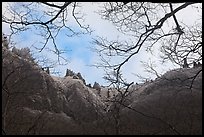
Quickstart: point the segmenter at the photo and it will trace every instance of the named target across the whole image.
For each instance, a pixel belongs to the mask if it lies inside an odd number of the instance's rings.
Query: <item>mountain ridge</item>
[[[49,75],[38,66],[34,61],[20,57],[7,49],[2,47],[2,56],[3,60],[2,75],[2,126],[6,134],[81,134],[117,134],[116,130],[120,129],[120,134],[202,134],[202,67],[194,68],[181,68],[169,71],[160,77],[150,82],[139,85],[132,85],[130,94],[125,99],[125,104],[116,104],[113,99],[121,98],[114,89],[109,89],[115,92],[109,97],[107,97],[107,88],[102,86],[100,91],[84,84],[83,80],[79,79],[74,79],[68,76],[63,78]]]

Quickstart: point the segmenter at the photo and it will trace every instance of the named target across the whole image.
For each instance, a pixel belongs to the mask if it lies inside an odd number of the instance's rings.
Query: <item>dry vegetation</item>
[[[98,94],[97,90],[85,85],[82,80],[69,77],[60,78],[52,76],[43,71],[35,62],[20,57],[9,50],[3,47],[2,56],[3,61],[2,72],[2,128],[6,134],[22,134],[26,135],[31,134],[140,134],[146,134],[150,135],[155,134],[166,134],[170,135],[179,134],[202,134],[202,67],[194,68],[185,68],[173,70],[165,73],[162,77],[158,78],[153,81],[139,85],[131,85],[128,92],[127,96],[123,97],[121,102],[119,102],[120,95],[115,90],[110,88],[110,96],[106,96],[108,91],[108,87],[101,87],[101,95]],[[116,95],[113,97],[112,89]]]

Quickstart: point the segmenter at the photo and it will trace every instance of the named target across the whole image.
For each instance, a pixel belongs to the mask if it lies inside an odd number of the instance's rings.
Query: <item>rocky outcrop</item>
[[[99,91],[101,91],[101,85],[100,87],[99,83],[95,82],[93,86],[93,88]]]
[[[67,68],[65,77],[70,76],[74,76],[75,74],[72,70],[68,69]]]
[[[78,72],[77,74],[72,71],[73,70],[67,69],[65,77],[68,77],[69,76],[73,78],[74,79],[78,79],[82,80],[85,85],[86,85],[85,79],[82,77],[81,73]]]

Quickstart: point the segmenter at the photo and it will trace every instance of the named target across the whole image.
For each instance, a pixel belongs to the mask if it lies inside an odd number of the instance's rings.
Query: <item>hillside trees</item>
[[[30,94],[26,89],[26,85],[22,84],[26,81],[27,81],[29,82],[32,77],[32,75],[30,75],[31,66],[26,63],[29,60],[24,59],[20,60],[20,56],[26,54],[20,54],[19,58],[17,54],[10,54],[8,50],[4,47],[2,47],[2,96],[2,131],[4,131],[6,135],[9,131],[8,132],[9,127],[18,125],[19,124],[15,118],[17,115],[18,111],[22,111],[20,109],[21,103],[25,101],[26,100],[18,100],[19,96],[27,96]],[[30,62],[33,66],[36,65],[36,63],[35,65],[32,59]],[[28,55],[25,56],[31,57],[29,53],[30,52],[26,52]],[[19,103],[20,104],[16,104],[13,102],[17,101],[17,99]],[[20,123],[23,125],[26,123]],[[11,59],[9,61],[8,57],[9,58]],[[17,52],[20,53],[22,52]],[[33,58],[28,58],[31,59]]]
[[[183,65],[183,59],[187,58],[189,64],[193,64],[193,60],[197,62],[202,60],[202,32],[201,19],[191,26],[186,25],[185,22],[181,22],[177,16],[177,13],[182,12],[185,8],[190,7],[201,9],[200,5],[193,7],[196,3],[192,2],[187,2],[178,4],[170,3],[133,2],[108,2],[104,4],[104,9],[100,13],[103,18],[113,23],[120,32],[130,37],[130,39],[124,41],[118,40],[109,40],[108,38],[98,37],[94,39],[94,43],[98,46],[95,50],[101,58],[101,62],[96,66],[105,68],[106,74],[104,77],[110,84],[113,88],[117,89],[118,93],[117,97],[110,99],[110,102],[114,102],[113,116],[115,121],[115,126],[116,134],[120,134],[120,111],[127,101],[126,97],[130,94],[129,89],[134,82],[127,83],[123,76],[121,69],[129,60],[135,56],[144,48],[149,51],[157,44],[161,44],[161,51],[164,55],[162,57],[163,61],[170,60],[181,66]],[[56,41],[59,34],[65,30],[67,36],[70,37],[81,34],[88,34],[92,32],[89,26],[82,23],[84,17],[76,10],[80,8],[79,3],[75,2],[52,3],[50,2],[32,2],[30,3],[21,3],[11,4],[8,8],[9,16],[2,15],[2,22],[10,25],[11,32],[10,36],[16,35],[29,29],[36,29],[38,33],[36,33],[42,37],[41,47],[36,47],[40,51],[44,50],[50,41],[54,46],[54,51],[59,57],[62,52],[58,48]],[[75,31],[69,24],[69,17],[73,17],[74,21],[80,27],[79,31]],[[173,21],[169,27],[165,29],[165,26],[171,18]],[[116,58],[120,60],[119,62],[114,62],[113,58]],[[194,80],[202,70],[192,78]],[[39,10],[36,10],[36,6]],[[171,129],[172,125],[169,126]]]
[[[123,77],[121,72],[122,68],[129,60],[135,56],[140,52],[142,48],[150,52],[155,45],[160,44],[161,46],[161,52],[164,54],[161,57],[163,61],[170,60],[175,63],[181,66],[183,65],[183,59],[187,58],[189,64],[192,64],[194,60],[195,62],[202,61],[202,33],[201,20],[197,21],[193,26],[189,26],[182,22],[176,17],[176,13],[180,12],[187,7],[191,6],[196,3],[188,2],[180,4],[164,3],[129,2],[127,3],[116,2],[112,2],[104,4],[104,9],[100,13],[104,19],[111,21],[117,28],[121,32],[125,34],[131,38],[125,41],[120,39],[112,40],[100,36],[94,40],[94,43],[99,46],[95,50],[101,58],[101,62],[95,66],[105,68],[106,72],[106,76],[103,77],[110,82],[110,86],[111,85],[117,89],[118,93],[118,97],[112,101],[117,102],[114,114],[116,131],[116,134],[119,134],[120,130],[120,110],[124,107],[129,107],[125,105],[126,95],[130,94],[128,89],[132,83],[127,83]],[[202,68],[198,73],[191,78],[187,78],[186,80],[191,79],[192,81],[189,87],[192,88],[193,81],[202,70]],[[171,19],[169,18],[173,18],[173,22],[169,28],[165,28],[165,24]],[[169,125],[166,123],[170,129],[174,130],[175,134],[181,134],[174,127],[174,125]],[[150,63],[149,67],[149,70],[159,76],[156,70],[155,70]],[[137,110],[134,112],[143,114],[143,112],[137,112]],[[159,118],[154,119],[159,119],[164,122],[166,122]]]
[[[202,38],[201,40],[202,32],[201,20],[196,21],[192,26],[188,26],[177,17],[177,13],[181,12],[186,8],[191,6],[193,8],[198,10],[203,9],[197,3],[191,2],[181,3],[179,4],[169,3],[133,2],[108,2],[104,4],[103,10],[98,12],[103,18],[111,22],[115,25],[120,32],[130,37],[131,40],[127,40],[123,41],[119,40],[110,40],[100,37],[94,39],[94,43],[99,47],[95,49],[101,57],[103,64],[98,66],[106,67],[106,69],[111,68],[111,71],[116,71],[119,78],[119,72],[122,66],[123,66],[143,48],[145,48],[150,51],[154,45],[158,44],[162,45],[161,50],[163,54],[163,61],[171,59],[170,60],[179,65],[182,66],[183,58],[187,58],[187,59],[191,65],[195,61],[202,61]],[[80,3],[76,2],[64,2],[60,3],[46,2],[36,2],[27,3],[21,2],[23,3],[9,3],[7,13],[9,16],[2,15],[2,22],[10,25],[11,32],[10,35],[15,35],[30,29],[37,29],[36,34],[41,36],[41,47],[35,47],[41,51],[42,51],[50,41],[54,46],[54,52],[61,57],[60,54],[64,52],[58,48],[56,40],[61,33],[70,37],[82,34],[90,34],[92,31],[88,25],[83,24],[84,17],[82,13],[80,13]],[[78,25],[79,29],[72,28],[69,22],[73,22],[70,18],[74,19],[74,23]],[[121,61],[116,63],[110,60],[115,57],[121,59]],[[171,20],[171,24],[167,29],[165,25]]]
[[[187,22],[182,22],[177,16],[178,13],[183,11],[187,7],[197,8],[201,10],[202,7],[193,2],[187,2],[178,4],[170,3],[162,3],[140,2],[110,2],[104,4],[104,9],[99,12],[102,17],[107,20],[113,23],[119,31],[129,37],[131,39],[123,40],[118,39],[114,40],[109,40],[108,38],[100,37],[94,39],[94,43],[98,45],[95,50],[101,58],[101,62],[95,66],[104,68],[106,71],[106,76],[103,77],[110,82],[110,85],[114,85],[114,87],[120,87],[124,91],[129,85],[122,76],[122,68],[126,65],[128,61],[138,54],[142,49],[152,52],[152,48],[156,46],[160,45],[160,49],[163,54],[161,57],[163,62],[170,60],[178,65],[183,66],[183,59],[186,58],[189,65],[193,64],[193,61],[197,62],[202,61],[202,32],[201,19],[195,21],[194,25],[187,25]],[[154,68],[152,64],[144,63],[148,71],[155,74],[155,75],[160,76]],[[192,84],[194,79],[195,79],[197,75],[192,78]],[[203,72],[201,70],[199,73]]]

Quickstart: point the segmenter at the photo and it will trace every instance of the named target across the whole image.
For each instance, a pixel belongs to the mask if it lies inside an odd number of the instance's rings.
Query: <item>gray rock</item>
[[[95,82],[93,86],[93,88],[99,91],[101,91],[101,85],[100,87],[99,83]]]
[[[67,69],[65,77],[68,76],[74,76],[75,74],[72,70],[68,69]]]
[[[75,75],[74,74],[73,79],[80,79]]]

